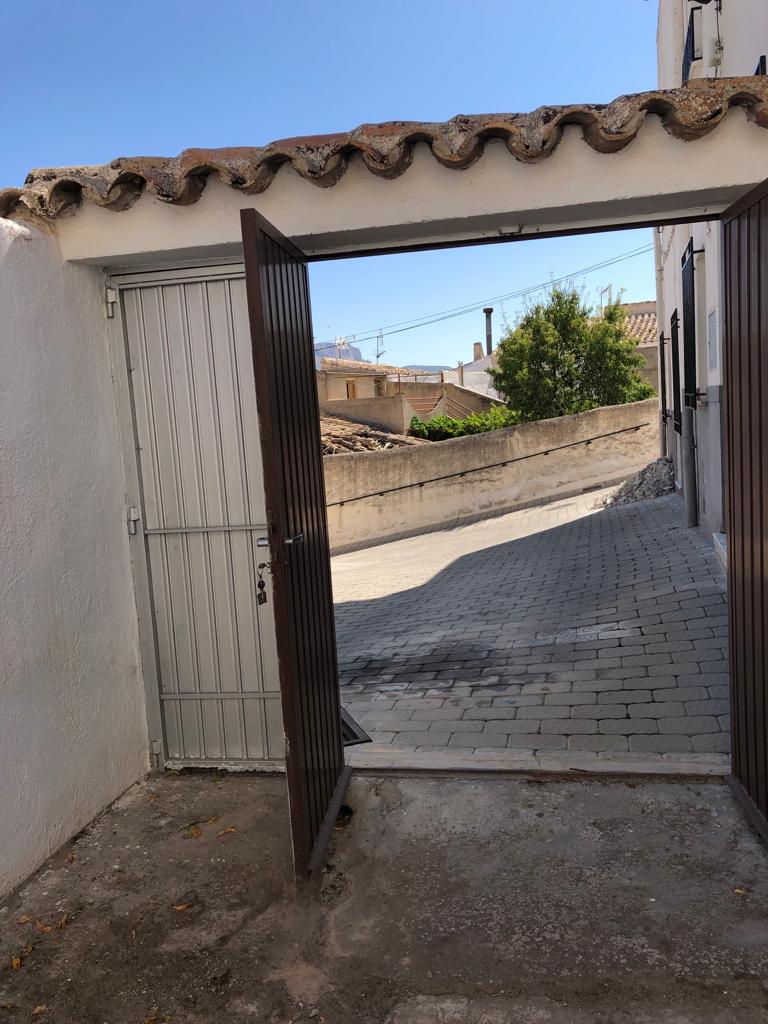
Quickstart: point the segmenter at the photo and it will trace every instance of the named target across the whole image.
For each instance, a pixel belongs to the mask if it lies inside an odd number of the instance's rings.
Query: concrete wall
[[[395,380],[387,379],[386,384],[386,394],[403,394],[406,398],[410,396],[419,397],[433,397],[436,403],[444,395],[448,401],[449,415],[452,415],[449,408],[460,406],[472,412],[485,412],[496,405],[503,404],[487,395],[479,393],[469,388],[459,386],[452,382],[443,383],[403,381],[399,383]]]
[[[657,342],[639,345],[637,351],[643,357],[644,365],[639,368],[639,372],[642,378],[658,391],[658,381],[659,351]]]
[[[391,395],[379,397],[350,399],[321,402],[321,413],[369,425],[391,433],[403,434],[407,433],[412,418],[415,414],[404,395]]]
[[[55,240],[0,220],[0,379],[4,383],[0,414],[0,660],[0,822],[0,894],[16,884],[148,770],[146,717],[123,495],[123,472],[105,327],[102,276],[95,269],[62,265]]]
[[[355,386],[357,398],[374,397],[377,393],[377,382],[375,376],[368,377],[364,375],[351,375],[347,377],[341,375],[318,371],[317,376],[318,397],[321,405],[326,401],[347,400],[347,381],[352,381]]]
[[[415,533],[452,526],[616,482],[634,472],[658,456],[658,406],[655,399],[629,405],[600,409],[574,416],[526,424],[502,430],[393,451],[327,456],[324,460],[331,546],[334,553],[368,546]],[[500,467],[397,491],[391,489],[495,463],[637,425],[640,429]],[[370,494],[375,495],[354,502],[349,499]]]

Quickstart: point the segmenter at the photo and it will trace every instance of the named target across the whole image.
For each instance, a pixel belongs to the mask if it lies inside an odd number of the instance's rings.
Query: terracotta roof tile
[[[627,331],[630,336],[637,338],[639,345],[655,343],[657,340],[657,314],[654,312],[646,312],[644,313],[630,314],[627,318]]]
[[[750,118],[762,127],[768,127],[768,77],[694,80],[680,89],[625,95],[606,105],[581,104],[543,107],[529,114],[510,113],[457,116],[446,122],[396,122],[363,125],[347,133],[284,139],[259,148],[187,149],[176,158],[152,157],[119,158],[104,166],[33,170],[22,188],[0,190],[0,217],[54,219],[85,201],[116,211],[128,209],[145,191],[166,202],[183,206],[197,202],[211,173],[216,175],[228,186],[249,195],[265,191],[282,165],[289,163],[298,174],[321,187],[331,187],[342,178],[352,157],[359,156],[372,175],[395,179],[411,165],[415,144],[425,143],[439,163],[451,169],[465,169],[481,157],[488,139],[502,139],[513,157],[524,162],[535,162],[549,156],[561,140],[564,126],[579,125],[585,140],[597,152],[612,154],[632,142],[649,113],[659,117],[670,135],[690,142],[711,133],[733,105],[745,107]]]

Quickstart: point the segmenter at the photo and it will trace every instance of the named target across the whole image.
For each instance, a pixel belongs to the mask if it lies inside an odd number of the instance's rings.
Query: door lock
[[[285,546],[297,545],[295,544],[303,543],[304,539],[304,535],[303,532],[295,535],[291,537],[285,538],[283,542]]]

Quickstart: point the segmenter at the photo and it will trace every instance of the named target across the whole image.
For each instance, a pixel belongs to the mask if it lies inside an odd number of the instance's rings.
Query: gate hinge
[[[114,318],[115,312],[115,305],[117,301],[117,294],[116,289],[108,286],[105,290],[105,312],[107,318]]]
[[[137,525],[141,518],[141,511],[139,507],[135,506],[130,506],[127,510],[127,526],[129,534],[134,535],[137,533]]]

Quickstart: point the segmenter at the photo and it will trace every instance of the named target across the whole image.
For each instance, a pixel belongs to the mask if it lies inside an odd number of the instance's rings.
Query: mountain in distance
[[[359,348],[353,345],[336,346],[325,344],[315,344],[314,349],[315,367],[319,370],[322,358],[340,358],[364,362],[362,354]]]
[[[438,373],[447,370],[452,369],[452,367],[445,365],[436,365],[414,364],[406,364],[404,368],[409,369],[432,373]]]

